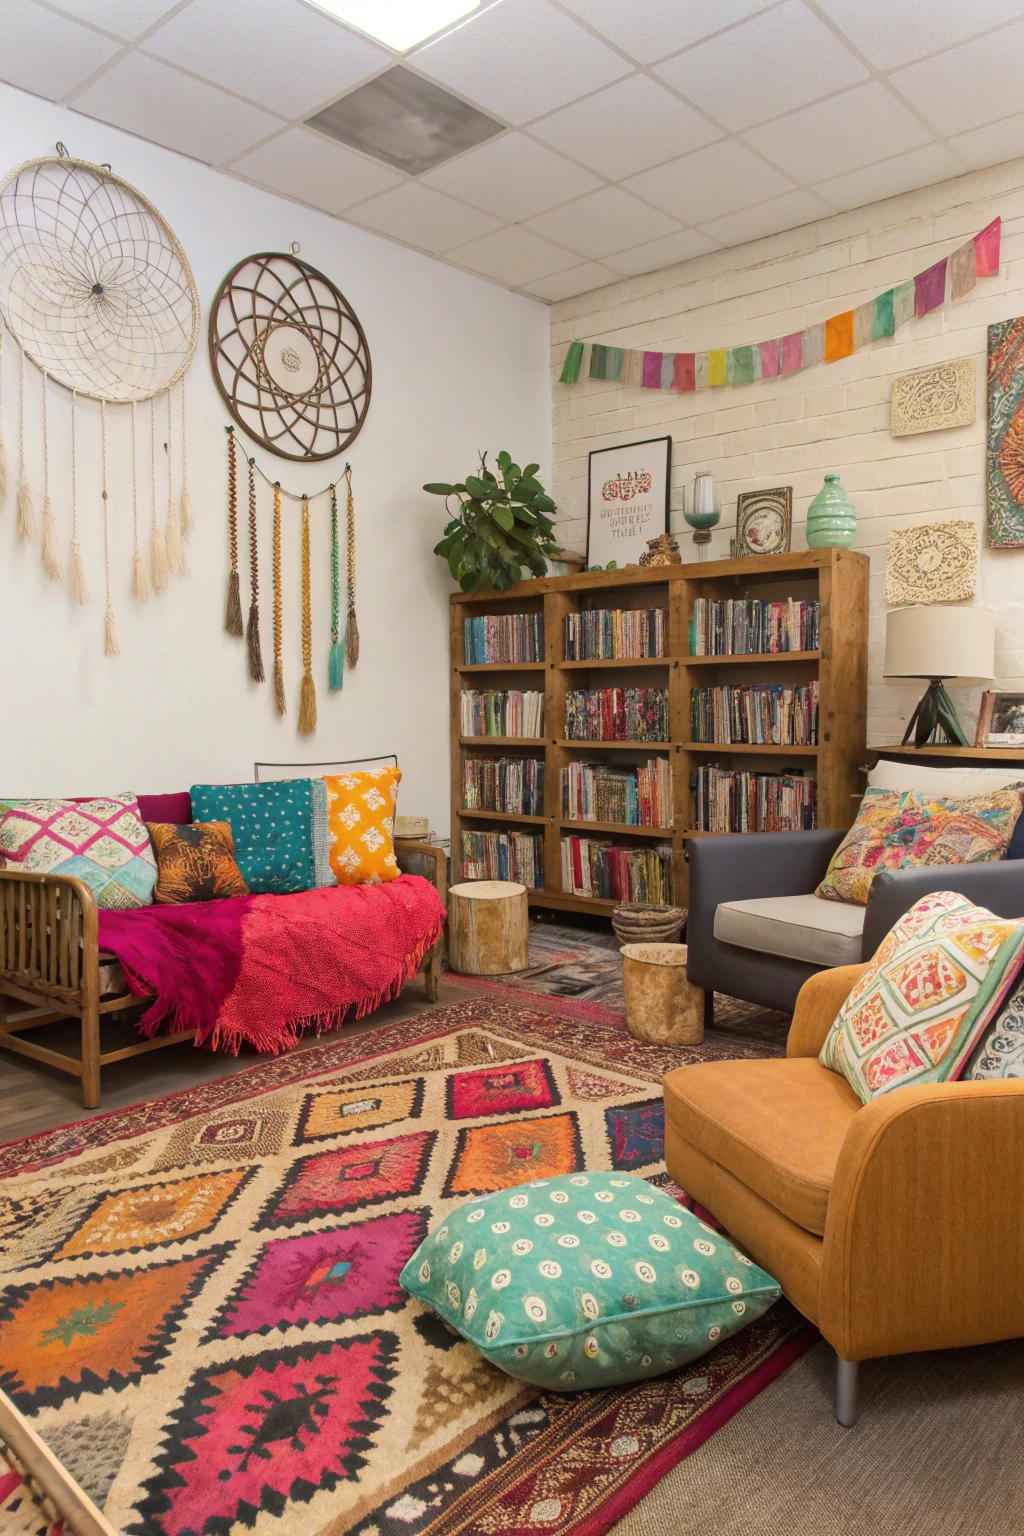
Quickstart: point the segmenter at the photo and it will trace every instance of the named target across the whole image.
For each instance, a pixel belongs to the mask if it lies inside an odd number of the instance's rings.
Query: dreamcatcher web
[[[199,334],[199,302],[193,275],[177,238],[156,209],[142,194],[108,169],[60,154],[23,163],[12,171],[0,187],[0,315],[25,352],[49,377],[80,394],[114,403],[145,400],[168,388],[181,376],[193,355]]]

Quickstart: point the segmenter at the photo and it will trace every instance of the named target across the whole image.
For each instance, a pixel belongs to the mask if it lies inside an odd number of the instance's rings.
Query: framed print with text
[[[637,565],[650,539],[667,532],[672,438],[668,436],[590,452],[589,457],[588,512],[586,563],[588,569]]]

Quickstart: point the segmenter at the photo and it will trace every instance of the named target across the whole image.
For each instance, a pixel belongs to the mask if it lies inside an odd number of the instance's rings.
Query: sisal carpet
[[[623,1169],[663,1183],[661,1075],[681,1062],[767,1054],[757,1041],[672,1049],[638,1044],[623,1031],[485,996],[359,1037],[311,1048],[218,1081],[0,1148],[0,1384],[116,1527],[134,1536],[342,1536],[485,1536],[598,1536],[807,1348],[814,1334],[785,1302],[689,1367],[632,1387],[572,1395],[540,1394],[492,1368],[399,1289],[396,1276],[422,1236],[456,1199],[582,1168]],[[472,1090],[473,1114],[460,1116],[456,1083]]]

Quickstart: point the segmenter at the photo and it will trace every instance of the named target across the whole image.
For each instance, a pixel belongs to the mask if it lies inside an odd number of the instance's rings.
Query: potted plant
[[[422,488],[429,493],[458,499],[458,513],[450,520],[433,552],[447,560],[451,572],[464,592],[471,593],[488,584],[502,591],[523,577],[523,569],[537,577],[546,574],[547,560],[563,553],[553,538],[555,504],[535,475],[540,465],[533,463],[521,469],[504,450],[497,458],[498,476],[487,467],[487,455],[481,452],[479,472],[460,484],[428,483]]]

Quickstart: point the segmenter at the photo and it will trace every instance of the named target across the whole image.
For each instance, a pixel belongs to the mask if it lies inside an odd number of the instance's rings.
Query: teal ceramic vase
[[[856,511],[853,503],[841,484],[837,474],[827,474],[822,488],[809,505],[806,520],[806,540],[808,548],[848,548],[852,546],[856,532]]]

